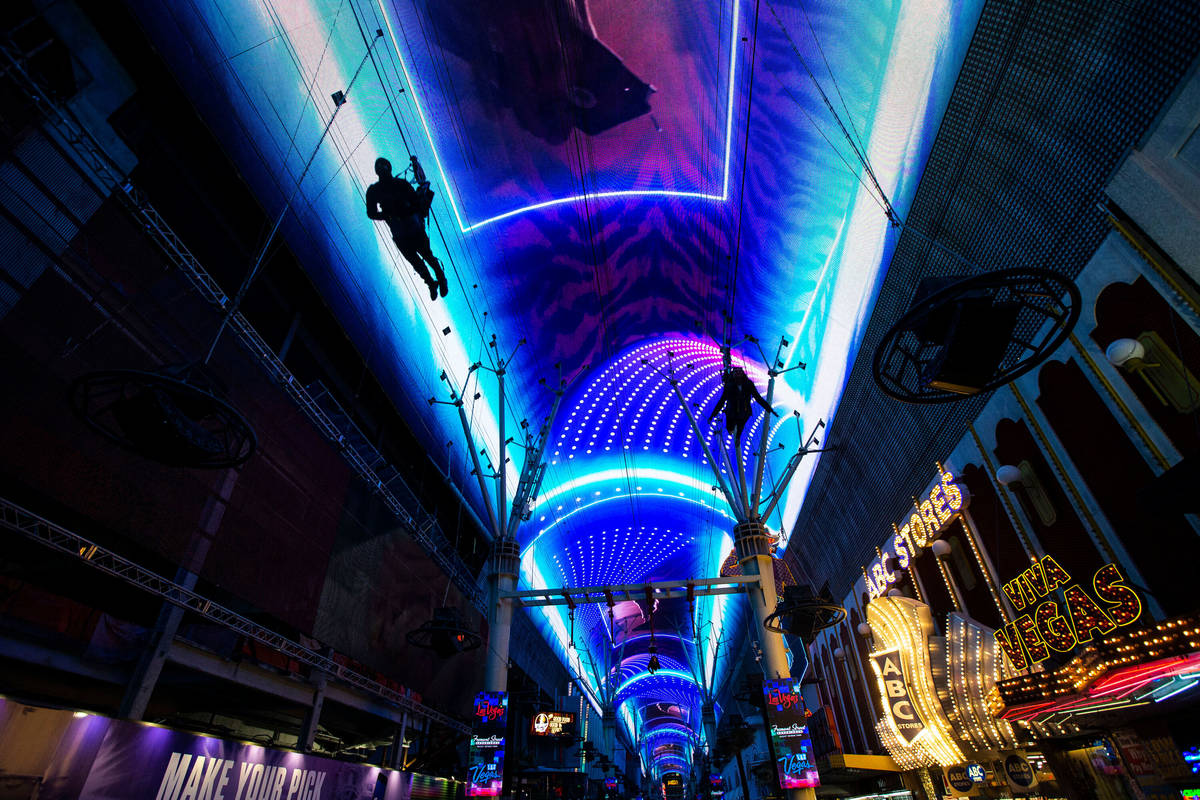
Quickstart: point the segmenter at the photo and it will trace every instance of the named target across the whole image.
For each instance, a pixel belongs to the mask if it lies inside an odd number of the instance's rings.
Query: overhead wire
[[[517,307],[515,298],[512,294],[512,289],[506,284],[504,284],[509,297],[509,301],[510,307]],[[445,235],[439,226],[439,233],[442,237],[444,245],[449,252],[449,246],[445,239]],[[479,246],[479,238],[477,235],[470,238],[477,250]],[[511,404],[515,402],[512,394],[508,394],[506,398],[506,405]],[[522,415],[514,408],[511,409],[515,418],[522,418]],[[482,279],[477,277],[476,282],[476,286],[487,285]],[[437,57],[437,49],[430,46],[431,52]],[[467,290],[460,280],[460,284],[465,295]],[[410,92],[409,97],[409,102],[415,102]],[[472,418],[477,407],[473,405],[472,412]],[[502,252],[501,248],[496,247],[495,252]],[[452,89],[457,95],[457,91],[451,83]],[[485,351],[488,349],[481,344],[481,348]],[[483,331],[481,328],[481,343],[483,338]],[[455,136],[458,136],[458,132],[454,131]],[[389,50],[389,58],[391,58],[391,53]],[[491,235],[491,230],[487,232]],[[553,443],[551,435],[551,444]],[[428,38],[426,40],[428,44]]]
[[[348,236],[339,219],[328,219],[323,215],[319,215],[314,219],[310,219],[308,224],[299,226],[300,232],[311,237],[314,236],[314,227],[328,228],[332,224],[342,240],[342,247],[334,248],[332,252],[343,264],[342,276],[348,276],[357,289],[360,296],[367,300],[367,295],[362,286],[358,281],[349,265],[344,262],[344,258],[347,251],[353,252],[356,246],[353,238]],[[293,63],[302,79],[308,77],[304,74],[303,65],[299,62],[296,50],[285,31],[283,37],[289,56],[293,58]],[[395,254],[391,254],[391,261],[403,280],[407,277],[410,288],[414,286],[411,276],[407,275],[408,270],[398,270]],[[396,334],[401,334],[391,314],[384,304],[383,309]],[[351,182],[362,196],[364,188],[355,175],[349,175]],[[421,419],[427,432],[433,433],[426,422]],[[328,236],[324,241],[331,243],[336,239]],[[364,321],[361,312],[356,315],[360,321]],[[367,41],[369,55],[373,52]],[[349,307],[354,308],[353,302],[349,302]],[[338,149],[335,140],[334,150]],[[435,345],[440,348],[440,342]],[[443,351],[443,360],[446,355]],[[316,108],[314,99],[314,109]]]
[[[435,76],[444,96],[454,96],[453,107],[460,108],[464,105],[450,75],[450,70],[444,54],[430,39],[423,20],[418,13],[417,24],[435,66]],[[490,285],[481,276],[478,263],[483,255],[480,249],[479,238],[480,231],[473,231],[471,237],[459,231],[458,238],[475,274],[474,288]],[[517,398],[511,393],[506,393],[505,403],[514,419],[527,419],[530,415],[517,407]],[[464,154],[472,152],[468,139],[452,123],[449,127]],[[511,308],[521,307],[509,282],[501,282]],[[517,316],[518,336],[527,340],[532,338],[521,316]],[[493,252],[504,252],[495,241],[493,233],[489,229],[488,234],[493,240]],[[447,250],[449,245],[439,224],[439,233]],[[466,297],[468,290],[460,279],[460,287]],[[412,50],[402,26],[401,31]],[[415,102],[410,92],[408,101]],[[484,338],[485,334],[482,329],[479,334]],[[394,55],[389,50],[389,59]],[[526,396],[524,400],[528,402],[530,398]],[[440,63],[440,72],[436,67]],[[476,251],[472,255],[471,247]]]
[[[787,27],[776,11],[771,0],[766,0],[768,8],[819,95],[828,110],[855,154],[885,207],[885,212],[890,223],[894,226],[900,226],[901,222],[880,184],[865,149],[846,128],[846,123],[837,112],[821,84],[807,62]],[[830,69],[830,78],[840,98],[842,94]],[[823,60],[825,58],[823,50],[817,42]],[[815,29],[812,33],[816,42]],[[808,19],[806,11],[804,18]]]
[[[755,0],[754,24],[751,39],[750,65],[747,88],[746,110],[744,124],[743,148],[738,206],[735,227],[735,238],[733,244],[727,308],[725,316],[722,345],[729,348],[732,344],[733,338],[734,316],[740,258],[740,245],[744,211],[745,191],[745,181],[748,168],[748,149],[752,116],[752,106],[759,18],[759,0]]]
[[[372,52],[371,62],[387,104],[407,155],[413,155],[413,148],[392,98],[391,83],[385,78],[377,60]],[[463,298],[470,297],[466,284],[459,273],[458,266],[437,214],[431,211],[430,217],[433,221],[443,246],[443,253],[454,275]],[[472,304],[468,299],[467,306],[476,327],[476,332],[482,340],[486,340],[486,326]],[[369,40],[356,6],[352,2],[351,9],[364,44]],[[397,69],[396,74],[397,83],[402,86],[403,82]],[[388,54],[391,59],[391,49],[386,47]],[[379,31],[387,23],[380,23]],[[450,187],[444,187],[445,191],[450,191]],[[475,285],[480,284],[477,278]]]
[[[234,84],[246,100],[245,106],[257,114],[260,122],[264,128],[269,130],[270,126],[258,110],[258,106],[251,98],[251,94],[240,74],[230,63],[230,59],[226,58],[214,64],[205,65],[210,72],[217,67],[224,67]],[[257,139],[250,134],[240,117],[235,117],[237,123],[246,133],[246,139],[257,158],[265,165],[272,176],[281,195],[285,195],[286,191],[282,185],[283,173],[269,168],[271,163],[258,145]],[[215,50],[222,52],[220,44],[204,17],[191,2],[192,12],[212,42]],[[310,226],[300,226],[300,230],[311,235]],[[286,31],[282,32],[286,37]]]
[[[847,104],[821,44],[811,20],[804,0],[798,0],[803,15],[811,36],[825,66],[831,82],[846,114],[846,120],[857,141],[859,150],[865,154],[867,150],[866,145],[854,122],[854,118]]]
[[[471,311],[479,338],[479,354],[476,361],[483,361],[493,368],[497,365],[485,343],[487,339],[487,326],[476,312],[472,303],[468,300],[468,307]],[[470,292],[457,267],[450,244],[437,216],[433,215],[434,222],[443,246],[445,254],[453,269],[463,297],[470,298]],[[388,90],[387,82],[382,75],[382,71],[376,62],[376,71],[388,99],[388,107],[392,113],[406,150],[411,151],[403,125],[391,100],[391,94]],[[514,419],[524,419],[526,415],[521,414],[516,407],[513,392],[507,392],[505,398],[507,411],[512,414]],[[470,257],[470,251],[464,246],[463,250],[476,276],[472,289],[486,284],[479,276],[478,266]],[[469,429],[474,430],[475,416],[480,410],[478,403],[472,403],[469,421]],[[359,22],[360,34],[366,35],[362,30],[362,24],[355,9],[356,20]],[[392,63],[398,81],[403,85],[403,81]],[[490,497],[481,497],[481,502],[492,503]],[[473,441],[464,443],[468,447],[474,447],[476,443]],[[447,461],[448,470],[452,469],[453,461]],[[411,102],[415,102],[411,93],[407,93]],[[389,61],[394,57],[389,48]],[[501,465],[505,463],[504,458],[498,458]],[[459,238],[461,244],[464,238],[460,232]],[[474,481],[468,481],[468,485],[474,485]],[[445,187],[446,191],[451,191],[451,187]],[[485,310],[483,317],[489,316]],[[467,468],[463,461],[463,469]],[[371,11],[374,15],[374,6]]]
[[[289,136],[295,150],[295,141],[305,116],[305,111],[309,103],[313,104],[315,111],[315,100],[313,93],[316,82],[329,50],[345,0],[340,1],[323,48],[313,72],[311,81],[305,85],[305,98],[297,112],[296,119]],[[267,3],[266,8],[273,23],[280,32],[287,51],[299,73],[304,73],[298,55],[294,50],[290,35],[283,35],[284,26],[278,14],[271,3]],[[285,154],[285,163],[288,158]],[[297,155],[301,155],[297,149]]]
[[[479,265],[479,259],[483,256],[479,251],[478,237],[474,235],[469,237],[460,230],[453,232],[456,237],[464,255],[468,256],[468,263],[473,277],[472,286],[469,288],[455,269],[460,290],[465,298],[472,289],[485,287],[489,284],[483,278]],[[406,80],[402,74],[402,69],[395,63],[399,55],[388,48],[388,58],[397,82],[402,85]],[[444,187],[448,198],[453,191],[460,198],[465,196],[459,183],[457,176],[452,173],[445,176],[453,185]],[[434,220],[437,227],[439,236],[447,253],[450,253],[450,245],[439,219],[435,215]],[[487,341],[487,325],[482,320],[477,318],[477,331],[482,341]],[[403,92],[408,103],[413,106],[413,112],[419,115],[419,110],[415,108],[418,102],[415,97],[413,92]],[[422,28],[422,34],[427,44],[431,58],[439,58],[439,49],[432,46]],[[410,53],[414,51],[411,42],[408,38],[407,29],[400,24],[399,30]],[[377,5],[369,3],[372,13],[377,24],[385,27],[388,23],[379,19]],[[449,128],[451,133],[459,143],[461,148],[462,134],[452,124]],[[488,313],[493,310],[487,303],[487,295],[483,294]],[[411,150],[405,136],[404,140],[406,149]],[[457,91],[452,85],[452,89],[457,100]],[[417,21],[419,27],[422,21],[418,15]],[[489,313],[482,316],[491,316],[496,319],[494,315]],[[423,85],[420,90],[424,95],[425,89]],[[472,246],[476,252],[472,254]],[[502,251],[497,247],[496,252]],[[492,368],[496,365],[489,363]],[[454,104],[461,105],[461,101]],[[396,124],[400,126],[398,119]]]
[[[270,126],[262,116],[239,72],[233,68],[228,59],[223,59],[214,65],[208,65],[210,70],[216,66],[225,67],[234,84],[247,100],[245,106],[257,114],[261,125],[269,131]],[[255,154],[269,169],[281,194],[287,194],[280,182],[283,174],[270,168],[271,162],[258,146],[257,140],[247,132],[246,138]],[[205,19],[192,2],[192,12],[199,21],[218,52],[222,52],[219,42]],[[321,218],[309,220],[310,224],[298,226],[298,232],[311,237],[315,236],[315,228],[324,227],[328,224],[328,220]],[[353,276],[353,271],[343,262],[342,276],[349,275],[351,280],[356,284],[359,294],[366,298],[361,286]],[[334,224],[348,247],[353,248],[354,242],[346,234],[340,223],[334,220]],[[347,295],[346,287],[339,283],[334,284],[340,290],[351,308],[355,305]],[[385,311],[397,338],[401,335],[389,313]],[[342,249],[336,249],[332,252],[340,260],[344,258]],[[235,117],[239,124],[245,131],[245,124],[239,117]],[[353,176],[350,177],[361,192],[361,186]],[[420,423],[424,424],[427,432],[431,431],[423,418]],[[287,40],[287,30],[282,30],[283,38]],[[285,47],[291,47],[290,43],[285,43]],[[325,240],[332,242],[332,237]],[[269,99],[269,93],[264,93]]]

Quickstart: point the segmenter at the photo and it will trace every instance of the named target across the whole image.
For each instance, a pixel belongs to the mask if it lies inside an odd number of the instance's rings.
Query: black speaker
[[[939,351],[926,366],[922,374],[922,383],[928,387],[958,394],[970,395],[978,392],[994,378],[1009,346],[1020,308],[1018,303],[995,303],[988,297],[962,299],[950,305],[951,312],[946,317]]]

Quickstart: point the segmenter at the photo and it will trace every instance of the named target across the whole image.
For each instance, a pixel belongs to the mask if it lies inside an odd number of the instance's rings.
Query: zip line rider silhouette
[[[751,404],[754,400],[765,409],[768,414],[777,415],[758,391],[754,384],[741,367],[732,367],[724,372],[722,379],[723,389],[717,403],[708,419],[711,420],[724,409],[727,433],[736,433],[738,442],[751,415],[752,408]]]
[[[392,165],[387,159],[380,157],[375,161],[375,171],[379,180],[366,189],[367,216],[373,220],[386,222],[399,251],[428,286],[431,300],[446,296],[448,290],[446,278],[440,263],[432,253],[424,222],[433,194],[427,187],[427,182],[422,181],[422,193],[418,193],[405,178],[392,176]],[[411,159],[418,181],[425,177],[414,155]]]

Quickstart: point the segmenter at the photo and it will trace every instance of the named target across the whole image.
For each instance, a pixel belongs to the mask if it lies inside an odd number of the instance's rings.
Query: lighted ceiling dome
[[[529,346],[508,372],[507,406],[536,422],[554,402],[537,388],[560,362],[570,371],[589,358],[597,340],[655,336],[602,364],[565,399],[539,501],[519,533],[525,586],[554,587],[681,577],[714,577],[729,548],[730,518],[685,416],[689,406],[704,425],[720,389],[721,352],[714,344],[662,332],[721,328],[722,319],[767,341],[782,333],[793,343],[783,362],[809,361],[777,388],[773,443],[792,435],[791,408],[828,420],[837,403],[896,234],[858,170],[850,168],[809,69],[835,94],[879,188],[904,215],[971,36],[981,0],[822,0],[761,10],[748,2],[574,3],[584,10],[564,32],[580,47],[547,47],[542,4],[419,0],[351,4],[322,0],[267,4],[187,4],[130,0],[134,13],[266,210],[285,210],[280,231],[361,352],[372,354],[372,368],[424,447],[447,473],[471,471],[472,451],[495,463],[500,436],[493,374],[470,370],[493,335],[499,353],[528,338]],[[379,154],[403,165],[411,153],[425,163],[436,190],[430,230],[452,286],[448,296],[430,301],[384,225],[366,216],[363,196]],[[621,630],[593,605],[571,624],[564,607],[547,607],[534,614],[553,645],[595,691],[609,691],[606,670],[649,645],[637,639],[619,653]],[[657,634],[702,641],[678,658],[703,686],[720,685],[725,655],[714,644],[741,618],[741,597],[698,598],[693,624],[667,606]],[[480,380],[464,398],[472,429],[470,447],[445,447],[460,436],[459,406],[427,399],[444,391],[439,374],[455,387]],[[651,687],[674,691],[665,679],[640,681],[621,712],[631,730],[645,726]],[[589,81],[561,82],[555,64],[577,52]],[[779,531],[798,511],[801,491],[792,491],[768,523]],[[459,485],[481,515],[491,493],[464,479]],[[742,441],[743,453],[758,446],[762,412],[756,410]],[[682,405],[661,374],[673,364],[679,371]],[[750,378],[763,389],[763,367],[749,363]],[[542,92],[526,82],[536,74],[554,85]],[[512,453],[510,492],[515,487],[521,455]],[[794,436],[776,458],[785,460],[798,444]],[[578,120],[563,145],[563,119]]]
[[[547,481],[528,522],[521,528],[522,582],[533,588],[625,587],[653,582],[716,578],[732,549],[731,531],[736,521],[723,496],[713,490],[714,477],[687,412],[700,424],[711,452],[732,442],[722,415],[712,415],[722,390],[723,352],[713,343],[685,337],[669,337],[631,347],[594,372],[567,397],[551,440]],[[701,738],[701,706],[725,677],[727,654],[717,642],[739,640],[727,630],[742,625],[744,600],[736,595],[651,600],[640,590],[614,593],[614,603],[579,606],[572,615],[562,606],[546,608],[539,621],[597,694],[613,703],[631,742],[670,738],[688,749]],[[795,395],[779,385],[774,404],[781,416],[769,418],[768,449],[780,438],[794,438],[789,413]],[[755,405],[738,449],[745,461],[760,444],[766,411]],[[735,352],[730,357],[763,392],[768,381],[765,368]],[[649,765],[678,754],[644,747],[640,750]]]

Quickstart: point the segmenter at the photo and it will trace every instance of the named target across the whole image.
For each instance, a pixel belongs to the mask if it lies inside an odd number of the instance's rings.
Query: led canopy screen
[[[740,4],[674,0],[650,4],[602,0],[379,0],[401,71],[414,91],[437,165],[451,191],[457,224],[468,230],[536,208],[581,201],[586,196],[684,196],[723,200],[728,191],[728,161],[732,120],[731,89]]]
[[[486,472],[504,463],[511,501],[525,451],[499,452],[499,389],[494,370],[504,358],[508,431],[535,430],[551,408],[559,375],[573,377],[554,427],[542,489],[519,532],[523,586],[543,588],[718,576],[730,551],[732,519],[683,410],[662,373],[687,369],[685,392],[712,442],[721,442],[720,419],[710,421],[725,343],[762,392],[768,364],[789,370],[775,386],[770,475],[778,475],[803,436],[833,415],[895,238],[856,150],[868,159],[880,188],[903,218],[913,195],[980,9],[981,0],[822,0],[621,2],[614,0],[196,0],[185,4],[127,0],[169,66],[281,232],[429,455],[484,521],[493,486],[478,487],[469,453],[477,453]],[[623,733],[653,768],[691,769],[676,752],[702,740],[701,710],[722,685],[744,613],[742,599],[733,595],[651,603],[632,597],[616,608],[544,609],[533,616],[566,665],[581,676],[591,699],[614,698]],[[392,240],[388,225],[368,218],[365,197],[381,155],[400,173],[416,155],[435,191],[427,233],[447,278],[447,296],[434,298]],[[768,521],[784,547],[817,457],[808,457]],[[749,458],[764,421],[759,414],[740,443],[725,442],[733,467]],[[466,443],[451,392],[462,399],[472,438]],[[659,667],[650,675],[652,642]]]

